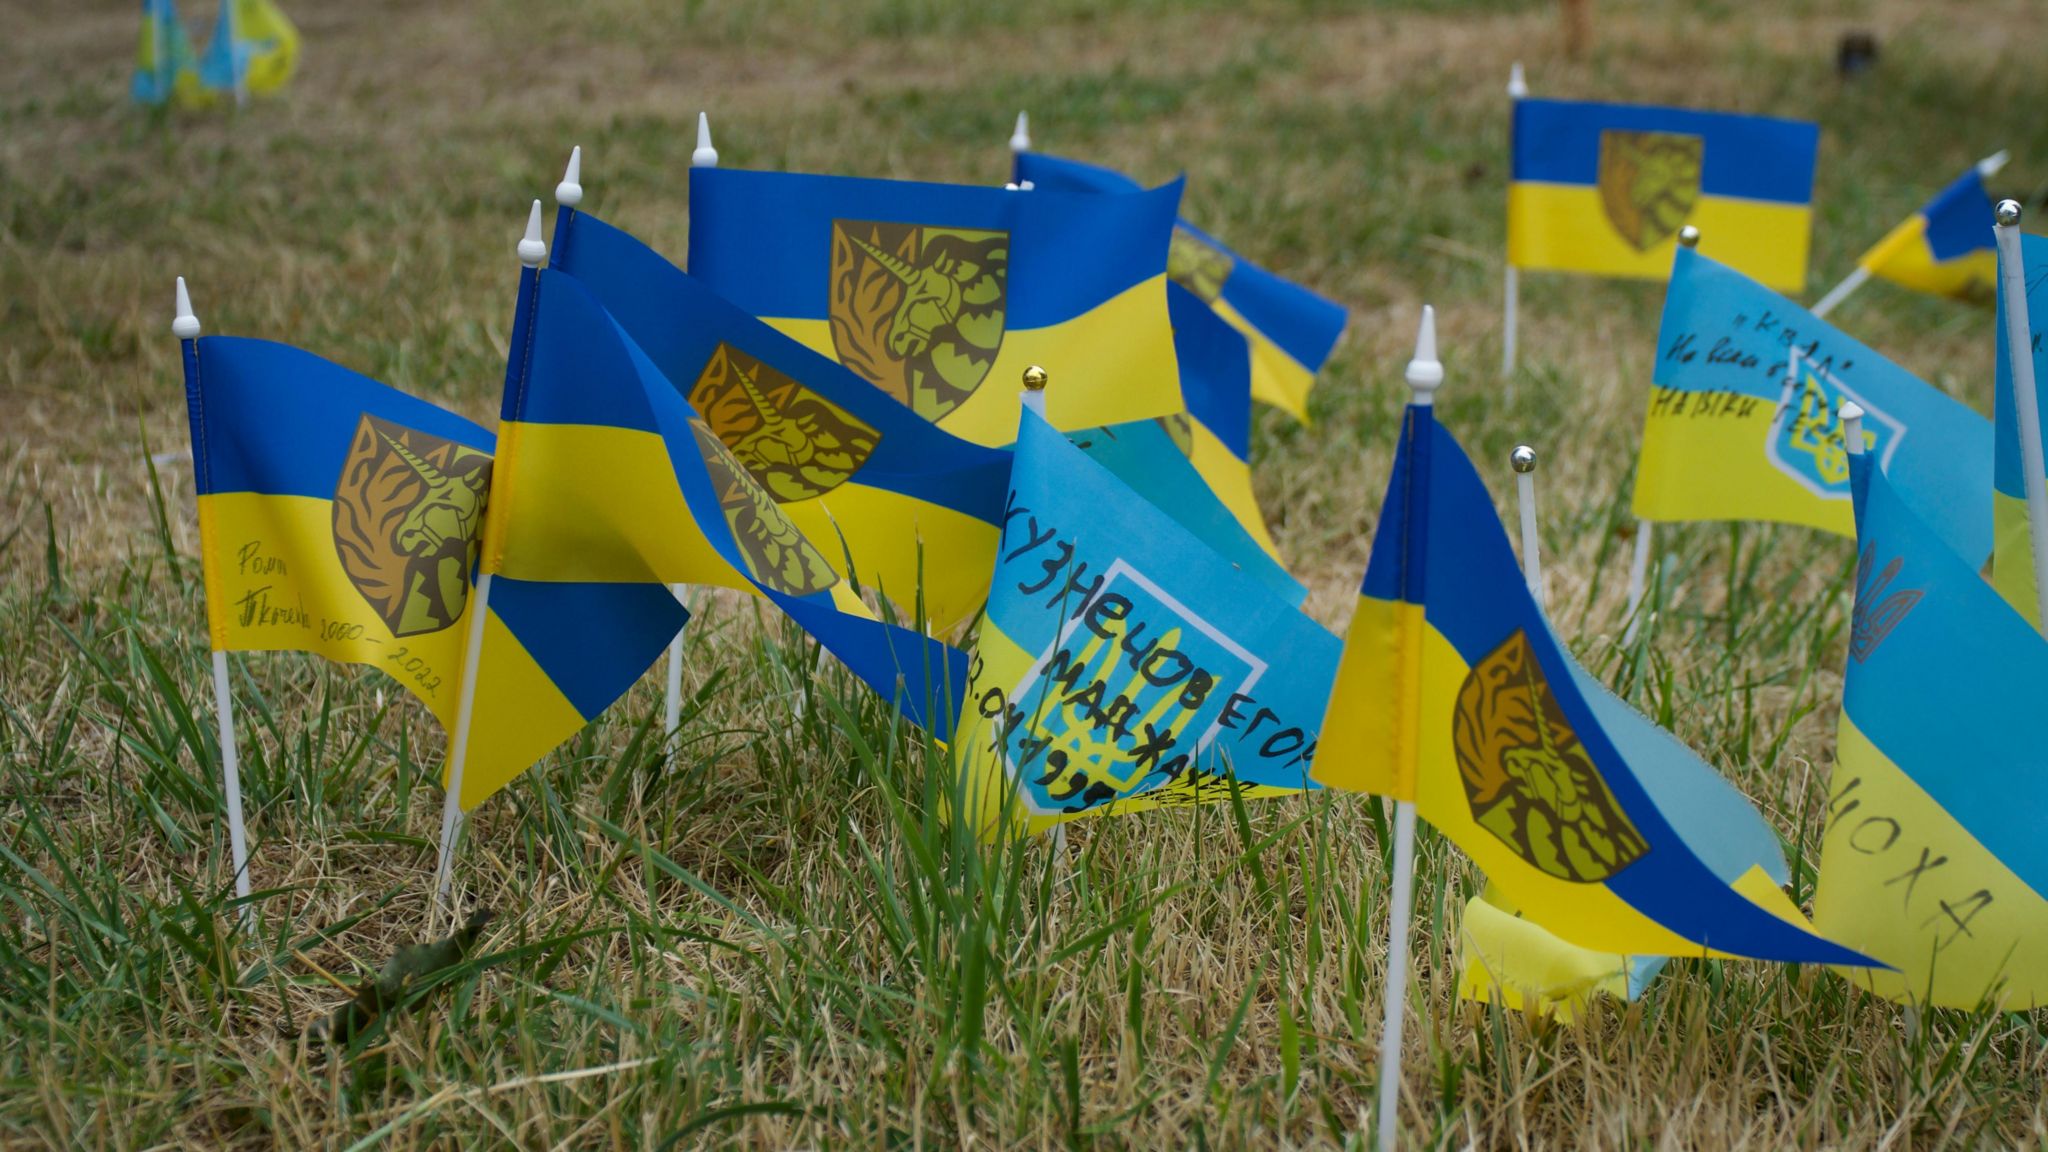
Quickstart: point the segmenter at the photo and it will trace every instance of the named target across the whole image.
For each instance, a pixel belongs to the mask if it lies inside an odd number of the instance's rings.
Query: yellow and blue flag
[[[131,98],[139,104],[162,105],[175,99],[182,103],[190,103],[199,93],[199,81],[189,37],[177,14],[174,0],[142,0],[142,28],[138,47],[137,66],[131,81]]]
[[[1257,266],[1184,219],[1176,222],[1168,257],[1168,274],[1173,281],[1192,293],[1250,342],[1250,394],[1257,400],[1282,409],[1301,421],[1307,421],[1308,394],[1348,323],[1345,307]],[[1031,182],[1036,190],[1108,193],[1126,193],[1141,190],[1141,184],[1118,171],[1092,164],[1030,151],[1015,155],[1014,180]]]
[[[213,37],[198,65],[199,79],[206,88],[225,94],[270,95],[283,87],[294,73],[300,49],[300,37],[296,28],[271,0],[221,0]]]
[[[482,570],[527,580],[712,585],[758,593],[773,602],[871,687],[927,731],[949,732],[967,662],[960,652],[916,632],[879,620],[820,548],[810,542],[739,456],[575,277],[529,268],[523,273],[501,420],[493,498],[486,512]]]
[[[1019,409],[1017,383],[1028,365],[1041,365],[1058,384],[1046,396],[1051,420],[1062,429],[1082,428],[1168,415],[1182,407],[1166,294],[1168,248],[1182,185],[1125,195],[1078,194],[705,168],[690,173],[690,273],[749,313],[849,369],[956,436],[985,445],[1006,445],[1015,436]]]
[[[1997,304],[1994,423],[1992,584],[2011,606],[2029,621],[2038,624],[2039,614],[2021,448],[2006,315],[2007,302],[2003,280],[1998,281]],[[2048,321],[2048,246],[2048,238],[2022,234],[2021,255],[2030,322],[2036,326]],[[2038,326],[2031,334],[2033,363],[2037,382],[2048,381],[2048,356],[2043,353],[2043,332]]]
[[[1974,165],[1913,216],[1889,233],[1859,259],[1858,266],[1879,278],[1916,291],[1981,303],[1990,301],[1996,290],[1997,273],[1995,239],[1992,225],[1993,204],[1980,169]]]
[[[1250,358],[1247,341],[1178,285],[1168,285],[1169,301],[1187,411],[1169,417],[1072,432],[1068,437],[1130,487],[1192,531],[1201,540],[1299,605],[1306,590],[1285,570],[1254,495],[1248,458],[1251,403],[1248,387]]]
[[[1773,960],[1861,965],[1863,957],[1814,933],[1774,882],[1775,841],[1755,809],[1684,746],[1606,691],[1557,641],[1527,588],[1483,482],[1455,439],[1436,425],[1431,407],[1411,405],[1314,765],[1317,783],[1403,799],[1463,849],[1528,919],[1583,949],[1647,955],[1727,955]]]
[[[479,535],[494,482],[492,434],[468,420],[296,348],[258,340],[209,336],[183,345],[211,646],[222,651],[302,651],[380,669],[421,700],[448,731],[455,723]],[[481,651],[461,806],[469,810],[590,721],[639,680],[688,617],[665,588],[606,584],[538,584],[495,579]]]
[[[1669,274],[1678,231],[1689,222],[1702,230],[1701,250],[1777,289],[1798,292],[1806,285],[1819,129],[1809,122],[1683,109],[1523,98],[1515,101],[1508,215],[1508,259],[1514,267],[1641,279],[1663,279]]]
[[[846,559],[855,585],[875,589],[912,615],[917,604],[935,629],[948,630],[977,611],[986,597],[1008,481],[1009,454],[956,438],[848,370],[751,317],[626,232],[567,206],[558,213],[549,271],[575,277],[668,380],[683,388],[690,404],[786,517],[829,557]]]
[[[1602,995],[1629,1002],[1639,999],[1669,959],[1661,956],[1632,956],[1583,948],[1567,943],[1527,917],[1490,883],[1482,893],[1468,900],[1460,925],[1459,998],[1480,1003],[1497,1003],[1510,1010],[1575,1019],[1593,999]]]
[[[1309,771],[1339,649],[1337,639],[1264,583],[1225,560],[1027,409],[1017,430],[1010,499],[986,616],[981,624],[954,746],[966,787],[965,808],[984,837],[1036,830],[1088,815],[1212,801],[1229,795],[1233,779],[1246,797],[1281,795],[1311,787]]]
[[[2033,720],[2048,669],[2048,644],[1921,518],[1869,453],[1854,459],[1860,554],[1837,749],[1813,915],[1821,930],[1890,965],[1894,971],[1846,971],[1846,978],[1892,999],[1939,1006],[2024,1008],[2048,1006],[2048,838],[2042,837],[2038,798],[2048,791],[2048,767]]]
[[[1662,318],[1633,500],[1634,515],[1650,521],[1751,520],[1797,524],[1847,536],[1854,534],[1848,455],[1837,410],[1844,399],[1865,408],[1864,436],[1912,502],[1960,555],[1989,556],[1993,537],[1982,499],[1990,480],[1989,428],[1984,417],[1801,308],[1736,271],[1691,250],[1678,251]],[[1787,364],[1795,359],[1798,373],[1788,387]]]

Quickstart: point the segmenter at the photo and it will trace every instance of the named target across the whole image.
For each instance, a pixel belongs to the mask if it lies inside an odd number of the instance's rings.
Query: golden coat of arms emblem
[[[804,596],[829,589],[839,583],[839,576],[823,555],[808,540],[711,427],[700,419],[690,422],[725,519],[740,550],[750,576],[759,583],[789,595]]]
[[[834,220],[831,239],[829,325],[839,362],[884,389],[928,420],[938,420],[964,403],[981,385],[996,358],[1005,330],[1009,236],[1002,231],[944,228],[898,223]]]
[[[714,351],[688,395],[691,404],[749,475],[778,502],[785,503],[823,496],[851,478],[873,452],[880,438],[875,429],[776,369],[722,342]]]
[[[1699,197],[1704,148],[1702,137],[1678,133],[1630,131],[1611,129],[1602,132],[1598,172],[1598,189],[1607,218],[1622,238],[1639,251],[1646,251],[1674,235],[1689,217]]]
[[[1474,820],[1532,866],[1560,880],[1588,883],[1605,881],[1646,853],[1649,847],[1619,805],[1560,708],[1524,632],[1518,629],[1469,672],[1456,697],[1453,749]]]
[[[333,537],[343,572],[397,637],[437,631],[455,623],[466,603],[493,460],[488,453],[365,414],[361,418],[338,479],[332,503]]]
[[[1171,235],[1168,253],[1168,277],[1207,303],[1215,303],[1234,268],[1235,261],[1232,255],[1186,227],[1176,225]]]

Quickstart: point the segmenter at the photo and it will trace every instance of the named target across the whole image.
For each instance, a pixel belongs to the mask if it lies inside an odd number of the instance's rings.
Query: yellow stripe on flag
[[[1653,388],[1631,510],[1640,519],[1659,521],[1764,520],[1801,525],[1845,536],[1854,536],[1853,507],[1849,498],[1826,499],[1814,494],[1771,463],[1766,453],[1775,420],[1775,403],[1743,394]]]
[[[1646,249],[1636,249],[1609,221],[1597,186],[1524,182],[1510,184],[1508,214],[1509,262],[1519,268],[1573,272],[1615,277],[1663,280],[1669,276],[1676,245],[1675,233]],[[1812,218],[1810,206],[1700,195],[1686,220],[1702,232],[1699,251],[1773,288],[1796,293],[1804,289]]]

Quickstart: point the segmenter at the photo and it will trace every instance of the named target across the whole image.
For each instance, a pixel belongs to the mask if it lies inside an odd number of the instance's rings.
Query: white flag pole
[[[1855,401],[1843,401],[1838,414],[1843,427],[1846,451],[1852,456],[1862,456],[1866,450],[1861,425],[1865,412]]]
[[[1032,144],[1029,127],[1028,114],[1024,111],[1019,111],[1013,132],[1009,140],[1009,148],[1013,155],[1030,151]]]
[[[1409,950],[1413,913],[1415,806],[1412,800],[1398,800],[1395,805],[1393,870],[1389,916],[1389,949],[1382,1034],[1379,1055],[1380,1080],[1378,1094],[1377,1147],[1383,1152],[1393,1149],[1397,1132],[1404,1014],[1408,989]],[[1416,351],[1405,372],[1406,381],[1411,387],[1414,406],[1432,406],[1434,393],[1443,380],[1444,370],[1437,356],[1433,308],[1425,305],[1418,331]]]
[[[1517,495],[1522,551],[1522,562],[1526,584],[1539,609],[1545,607],[1545,598],[1536,510],[1535,471],[1538,457],[1533,447],[1524,444],[1513,449],[1510,459],[1512,469],[1516,473]]]
[[[1627,592],[1628,596],[1625,614],[1629,620],[1621,639],[1624,645],[1633,643],[1640,631],[1642,620],[1640,611],[1646,590],[1647,575],[1652,554],[1653,522],[1638,517]],[[1679,230],[1677,241],[1680,246],[1689,249],[1696,249],[1700,241],[1700,229],[1688,223]]]
[[[237,899],[242,903],[241,917],[244,928],[254,928],[253,907],[247,902],[251,891],[247,854],[247,842],[239,768],[239,757],[226,651],[214,647],[210,655],[229,831],[230,853]],[[179,339],[188,376],[196,370],[196,341],[202,333],[202,325],[193,310],[185,279],[175,278],[175,314],[171,332]]]
[[[1048,375],[1044,368],[1035,364],[1027,367],[1022,376],[1024,391],[1019,395],[1022,406],[1042,419],[1047,419],[1044,392],[1048,383]],[[1054,852],[1064,854],[1067,844],[1067,827],[1065,821],[1054,823],[1048,834]],[[1023,129],[1020,113],[1020,131]]]
[[[1510,254],[1506,262],[1504,277],[1503,339],[1501,375],[1505,377],[1513,374],[1517,361],[1518,321],[1518,300],[1519,294],[1518,271]],[[1529,92],[1522,63],[1517,61],[1512,64],[1510,77],[1506,91],[1511,100],[1518,101],[1528,96]],[[1510,164],[1512,164],[1512,140]]]
[[[2004,297],[2006,331],[2017,418],[2037,601],[2037,627],[2048,636],[2048,473],[2045,469],[2021,233],[2021,206],[2016,200],[2000,200],[1995,211],[1999,272]]]
[[[456,720],[451,739],[449,765],[435,886],[437,898],[446,906],[452,887],[452,866],[464,816],[461,799],[474,715],[474,704],[493,575],[485,571],[479,574],[468,608],[470,616],[466,636]],[[516,249],[521,265],[536,270],[546,259],[547,247],[541,236],[541,202],[535,199],[531,205],[525,232]]]

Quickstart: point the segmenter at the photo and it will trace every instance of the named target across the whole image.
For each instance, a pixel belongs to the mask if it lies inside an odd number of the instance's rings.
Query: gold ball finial
[[[1030,391],[1036,392],[1045,390],[1048,380],[1048,374],[1043,368],[1037,365],[1031,365],[1024,370],[1022,380],[1025,388]]]
[[[1689,224],[1682,227],[1678,234],[1678,243],[1682,246],[1689,249],[1696,249],[1700,241],[1700,230],[1694,226]]]

